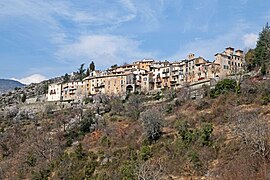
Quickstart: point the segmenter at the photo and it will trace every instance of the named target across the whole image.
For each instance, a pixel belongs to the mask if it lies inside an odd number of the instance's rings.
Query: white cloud
[[[236,25],[230,32],[229,32],[225,34],[221,34],[215,37],[207,39],[200,38],[200,37],[195,38],[195,41],[191,41],[190,43],[185,44],[178,49],[180,50],[170,57],[168,57],[165,59],[177,60],[181,59],[186,58],[189,53],[194,53],[196,57],[197,56],[201,56],[208,60],[213,61],[215,57],[214,56],[216,53],[224,51],[226,47],[233,47],[236,49],[243,49],[244,51],[244,45],[241,41],[241,37],[244,33],[248,26],[249,25],[244,22],[239,22],[237,27]]]
[[[61,47],[55,55],[61,60],[78,63],[79,62],[87,62],[92,60],[96,62],[96,63],[100,68],[100,66],[107,67],[113,64],[119,64],[130,61],[149,57],[153,57],[153,53],[142,51],[139,46],[141,42],[121,36],[107,35],[90,35],[88,36],[83,36],[79,38],[76,42],[66,45],[61,46]]]
[[[47,79],[45,76],[38,74],[35,74],[31,75],[27,77],[20,79],[12,78],[10,79],[15,80],[27,85],[33,83],[38,83],[43,81]]]
[[[243,36],[244,46],[247,48],[254,48],[256,45],[258,39],[258,35],[253,33],[249,33],[251,34],[246,34]]]

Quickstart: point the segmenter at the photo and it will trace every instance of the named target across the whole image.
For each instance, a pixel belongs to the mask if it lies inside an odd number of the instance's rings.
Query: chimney
[[[243,55],[243,51],[241,50],[236,50],[235,53],[236,55],[242,57]]]
[[[188,56],[188,60],[191,60],[195,58],[195,55],[192,53],[191,52]]]
[[[233,55],[234,51],[234,48],[230,47],[228,47],[225,49],[225,53],[228,55]]]

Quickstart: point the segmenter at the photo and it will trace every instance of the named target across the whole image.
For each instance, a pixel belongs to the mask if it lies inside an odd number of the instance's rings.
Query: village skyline
[[[155,1],[129,0],[109,1],[65,1],[59,0],[53,1],[5,0],[0,3],[0,20],[1,24],[0,31],[1,35],[0,40],[1,78],[15,79],[27,84],[63,75],[74,71],[80,64],[94,61],[98,69],[105,69],[113,64],[121,65],[125,62],[129,63],[136,60],[141,60],[145,58],[174,61],[184,59],[190,52],[211,61],[215,60],[213,55],[228,46],[237,47],[244,50],[255,47],[260,28],[269,20],[270,13],[268,9],[270,2],[249,0],[230,1],[207,0],[202,2],[192,1],[180,1],[176,0],[168,1],[161,0]]]

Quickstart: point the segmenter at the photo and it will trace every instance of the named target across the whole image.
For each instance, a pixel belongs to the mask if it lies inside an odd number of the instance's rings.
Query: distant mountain
[[[13,80],[4,79],[0,79],[0,94],[6,93],[10,91],[14,90],[14,88],[19,87],[17,88],[22,87],[25,85],[17,81]]]

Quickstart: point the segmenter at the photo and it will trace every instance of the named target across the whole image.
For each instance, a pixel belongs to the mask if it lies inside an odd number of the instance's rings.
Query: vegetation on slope
[[[173,98],[164,98],[172,96],[169,91],[163,93],[163,99],[155,101],[156,95],[149,95],[135,94],[122,101],[119,97],[108,98],[102,97],[103,101],[99,102],[107,106],[104,116],[97,115],[98,108],[75,106],[71,109],[54,110],[56,105],[51,105],[45,113],[36,114],[36,120],[24,119],[15,122],[11,116],[2,117],[1,124],[2,131],[0,145],[1,158],[0,162],[1,178],[14,179],[100,179],[150,179],[154,177],[163,179],[185,177],[201,177],[229,179],[265,178],[269,176],[267,170],[270,166],[269,159],[270,136],[269,131],[269,101],[270,81],[257,82],[255,83],[249,80],[241,85],[241,94],[228,87],[228,80],[223,80],[219,88],[211,91],[206,89],[204,93],[223,90],[220,94],[213,97],[208,96],[199,100],[191,100],[189,96],[185,100],[181,99],[183,91],[175,92]],[[231,87],[235,82],[231,81]]]

